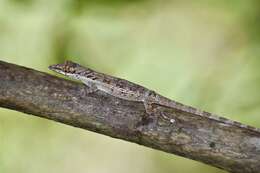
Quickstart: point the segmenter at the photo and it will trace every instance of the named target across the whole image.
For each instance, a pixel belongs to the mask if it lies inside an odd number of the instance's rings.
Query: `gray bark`
[[[259,131],[255,131],[250,128],[227,124],[212,120],[206,117],[202,117],[187,113],[171,108],[155,105],[158,110],[162,111],[169,117],[173,118],[176,122],[172,123],[165,119],[157,112],[152,115],[147,115],[142,103],[123,100],[106,94],[100,91],[94,93],[83,95],[86,86],[82,84],[60,78],[41,72],[31,69],[0,61],[0,106],[33,115],[103,134],[135,143],[202,162],[231,172],[244,173],[255,173],[260,172],[260,135]]]

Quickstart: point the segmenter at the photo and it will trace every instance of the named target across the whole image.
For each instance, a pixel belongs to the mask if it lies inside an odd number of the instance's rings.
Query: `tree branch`
[[[145,146],[206,163],[213,166],[232,172],[241,173],[260,172],[260,133],[249,128],[222,123],[205,117],[201,117],[173,109],[154,105],[169,116],[176,121],[172,124],[157,113],[151,116],[146,115],[144,107],[142,103],[123,100],[106,94],[100,91],[84,96],[82,95],[85,85],[66,80],[27,68],[0,61],[0,106],[49,119],[66,124],[103,134],[113,137],[140,144]]]

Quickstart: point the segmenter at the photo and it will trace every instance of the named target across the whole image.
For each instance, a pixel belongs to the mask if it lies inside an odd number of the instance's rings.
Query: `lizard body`
[[[153,113],[151,104],[156,104],[164,106],[169,107],[182,111],[197,115],[202,117],[206,117],[224,124],[231,125],[235,125],[239,127],[245,128],[245,127],[255,131],[260,131],[259,129],[239,123],[240,122],[233,121],[222,117],[216,116],[210,113],[193,108],[194,107],[187,106],[169,99],[149,89],[121,78],[114,77],[103,73],[98,72],[86,67],[84,67],[76,63],[70,61],[66,61],[66,62],[62,64],[58,64],[49,66],[49,69],[67,76],[74,79],[78,80],[90,87],[91,91],[100,90],[113,96],[123,99],[131,101],[143,102],[145,109],[148,114]],[[163,117],[167,119],[172,123],[176,120],[168,118],[162,114]]]

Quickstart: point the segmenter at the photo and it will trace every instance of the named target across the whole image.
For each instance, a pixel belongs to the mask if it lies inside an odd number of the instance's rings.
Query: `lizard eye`
[[[68,72],[69,70],[68,66],[64,66],[64,68],[63,68],[65,72]]]
[[[70,66],[69,70],[72,74],[73,73],[75,72],[75,68],[71,67]]]

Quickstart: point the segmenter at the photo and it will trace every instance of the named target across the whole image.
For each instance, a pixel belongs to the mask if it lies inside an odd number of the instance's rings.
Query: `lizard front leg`
[[[87,86],[90,88],[87,89],[87,93],[90,94],[95,92],[99,90],[98,89],[97,86],[93,83]]]
[[[85,88],[81,89],[81,94],[85,96],[87,95],[95,92],[99,90],[98,89],[97,86],[93,83],[88,82],[84,82],[84,84],[89,88],[83,87]]]

